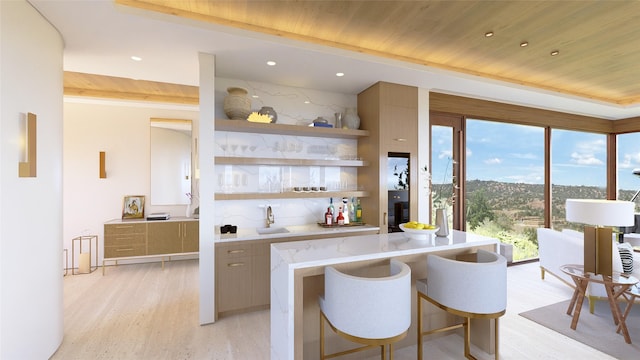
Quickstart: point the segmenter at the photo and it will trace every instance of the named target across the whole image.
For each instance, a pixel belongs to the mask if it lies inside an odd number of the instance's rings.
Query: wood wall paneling
[[[461,114],[468,118],[505,122],[544,127],[549,125],[553,128],[584,131],[607,134],[614,132],[614,121],[592,117],[521,106],[439,93],[430,92],[430,110],[455,114]]]

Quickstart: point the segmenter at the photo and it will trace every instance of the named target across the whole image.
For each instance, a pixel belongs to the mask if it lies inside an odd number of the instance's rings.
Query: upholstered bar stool
[[[319,297],[320,313],[320,356],[323,360],[364,350],[379,347],[381,351],[381,358],[385,359],[388,347],[390,355],[389,359],[393,359],[393,344],[406,336],[411,323],[411,269],[405,264],[395,260],[390,260],[388,276],[378,277],[364,277],[347,274],[329,266],[325,268],[325,288],[324,297]],[[325,355],[325,321],[332,330],[343,338],[364,345],[357,348]]]
[[[436,255],[428,255],[427,260],[427,278],[416,282],[417,295],[418,359],[422,359],[423,353],[423,336],[430,334],[464,327],[464,354],[467,359],[476,359],[470,352],[470,318],[482,318],[495,319],[495,359],[499,359],[499,326],[498,319],[506,312],[506,259],[499,254],[483,250],[479,250],[472,261],[461,261],[444,258]],[[445,311],[463,318],[462,322],[457,324],[438,329],[423,331],[422,304],[422,299],[426,300]]]

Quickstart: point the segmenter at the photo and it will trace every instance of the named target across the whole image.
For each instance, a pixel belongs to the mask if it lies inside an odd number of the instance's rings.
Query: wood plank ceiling
[[[640,103],[640,1],[374,1],[257,1],[247,0],[225,1],[183,0],[115,0],[118,4],[290,38],[434,67],[578,96],[611,103],[625,105]],[[559,55],[551,56],[551,51],[559,51]],[[493,37],[484,36],[491,30]]]
[[[125,100],[135,100],[168,103],[195,105],[199,104],[199,90],[197,86],[192,86],[142,80],[137,80],[125,78],[65,71],[64,74],[64,95],[75,96],[105,98]]]

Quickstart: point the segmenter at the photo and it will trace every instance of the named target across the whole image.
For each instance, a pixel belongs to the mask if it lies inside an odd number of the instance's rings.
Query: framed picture
[[[144,208],[145,196],[138,195],[129,196],[125,196],[124,199],[123,204],[122,219],[144,219]]]

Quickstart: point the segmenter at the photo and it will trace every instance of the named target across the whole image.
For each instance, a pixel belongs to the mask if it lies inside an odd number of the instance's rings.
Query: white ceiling
[[[324,47],[257,33],[118,6],[109,0],[78,1],[60,0],[28,0],[60,31],[65,43],[63,70],[188,85],[198,85],[198,52],[216,54],[216,76],[352,94],[356,94],[378,81],[385,81],[415,86],[441,92],[540,108],[610,119],[619,119],[640,116],[640,105],[630,106],[614,105],[467,75],[454,73],[333,48]],[[266,60],[274,60],[279,64],[274,67],[266,66]],[[134,54],[144,59],[137,63],[129,58]],[[336,77],[335,72],[345,72],[345,77]]]

